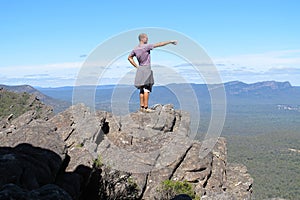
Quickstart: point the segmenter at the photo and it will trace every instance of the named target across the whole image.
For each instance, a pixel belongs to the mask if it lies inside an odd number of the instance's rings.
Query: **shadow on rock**
[[[179,194],[181,195],[177,195],[173,198],[170,200],[191,200],[193,199],[189,196],[185,194]]]
[[[84,199],[83,190],[87,188],[92,169],[82,165],[78,166],[73,172],[65,172],[65,169],[69,161],[67,155],[65,160],[62,160],[61,157],[54,152],[50,150],[32,146],[31,144],[23,143],[13,147],[0,147],[0,199],[60,199],[68,200],[69,199]],[[90,196],[97,195],[97,191],[89,189],[88,193]]]

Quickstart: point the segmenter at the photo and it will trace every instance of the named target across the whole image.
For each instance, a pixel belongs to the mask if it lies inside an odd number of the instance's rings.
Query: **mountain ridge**
[[[250,92],[256,90],[266,89],[273,90],[278,90],[291,89],[294,87],[287,81],[284,82],[268,81],[259,82],[248,84],[242,82],[236,81],[232,81],[234,82],[228,82],[224,84],[225,88],[229,91],[234,93],[232,94],[237,94],[246,92]]]
[[[219,85],[223,84],[224,86],[228,86],[232,85],[239,84],[246,86],[258,85],[273,86],[285,85],[289,87],[297,87],[299,86],[294,86],[288,81],[280,81],[270,80],[262,81],[251,83],[246,83],[242,81],[237,80],[231,81],[230,81],[222,83],[207,84],[203,83],[171,83],[163,85],[153,85],[157,87],[161,86],[180,85],[184,84],[193,85]],[[95,88],[93,87],[102,88],[112,88],[119,84],[109,84],[107,85],[90,85],[76,86],[78,87]],[[35,86],[37,87],[30,86],[38,90],[41,89],[53,89],[57,88],[66,89],[74,88],[74,86],[66,85],[68,86],[50,87],[43,87]],[[133,85],[127,84],[120,84],[120,86],[127,86],[131,87]],[[16,85],[19,86],[27,86],[25,85]],[[11,86],[14,87],[16,86]]]
[[[54,112],[57,113],[68,108],[71,104],[62,100],[51,97],[41,92],[37,89],[32,86],[28,85],[20,85],[12,86],[1,84],[0,83],[0,88],[3,88],[9,91],[11,91],[17,93],[27,93],[35,95],[36,97],[44,103],[48,105],[53,107]]]
[[[211,98],[209,88],[220,86],[224,86],[227,101],[227,105],[246,104],[286,104],[297,105],[300,97],[300,86],[292,86],[290,82],[286,81],[282,82],[274,81],[265,81],[248,84],[240,81],[232,81],[222,84],[213,84],[209,85],[205,84],[187,83],[173,83],[166,85],[153,86],[153,92],[150,99],[150,105],[154,105],[158,103],[162,104],[173,103],[178,109],[180,106],[177,96],[173,91],[185,91],[187,88],[192,90],[196,97],[201,100],[201,104],[206,105],[204,106],[210,105]],[[16,92],[27,92],[35,95],[44,103],[52,106],[56,112],[64,110],[72,104],[73,98],[73,91],[76,87],[68,86],[53,88],[35,88],[28,85],[10,86],[0,85],[0,86]],[[95,95],[96,109],[108,109],[116,88],[127,90],[131,93],[134,91],[130,100],[129,103],[132,107],[132,109],[136,109],[138,100],[138,92],[133,85],[99,85],[95,86],[77,86],[83,91],[88,91],[95,90]]]

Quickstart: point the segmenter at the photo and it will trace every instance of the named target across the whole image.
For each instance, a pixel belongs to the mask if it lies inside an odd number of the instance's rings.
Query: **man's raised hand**
[[[176,40],[171,40],[171,42],[173,45],[177,45],[178,43],[178,41]]]

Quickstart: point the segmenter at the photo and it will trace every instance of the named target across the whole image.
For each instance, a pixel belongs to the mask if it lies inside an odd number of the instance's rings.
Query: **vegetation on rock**
[[[39,101],[35,96],[25,92],[23,93],[17,93],[9,91],[6,90],[1,88],[0,91],[0,119],[10,116],[9,119],[14,119],[18,117],[26,112],[30,110],[35,110],[37,113],[37,115],[41,115],[44,112],[42,108],[48,106],[46,106]]]
[[[185,194],[195,200],[200,200],[200,197],[196,195],[192,184],[186,181],[178,181],[170,180],[166,180],[162,182],[161,183],[161,184],[157,190],[160,195],[157,199],[162,200],[168,200],[173,198],[177,195]]]

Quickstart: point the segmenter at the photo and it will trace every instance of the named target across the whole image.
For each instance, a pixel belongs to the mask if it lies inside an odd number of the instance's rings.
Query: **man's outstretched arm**
[[[176,45],[177,44],[177,40],[170,40],[172,41],[167,41],[161,42],[154,44],[154,48],[164,46],[169,44],[173,44]]]
[[[138,66],[135,61],[134,62],[133,56],[129,55],[128,58],[129,62],[135,67],[138,68]]]

